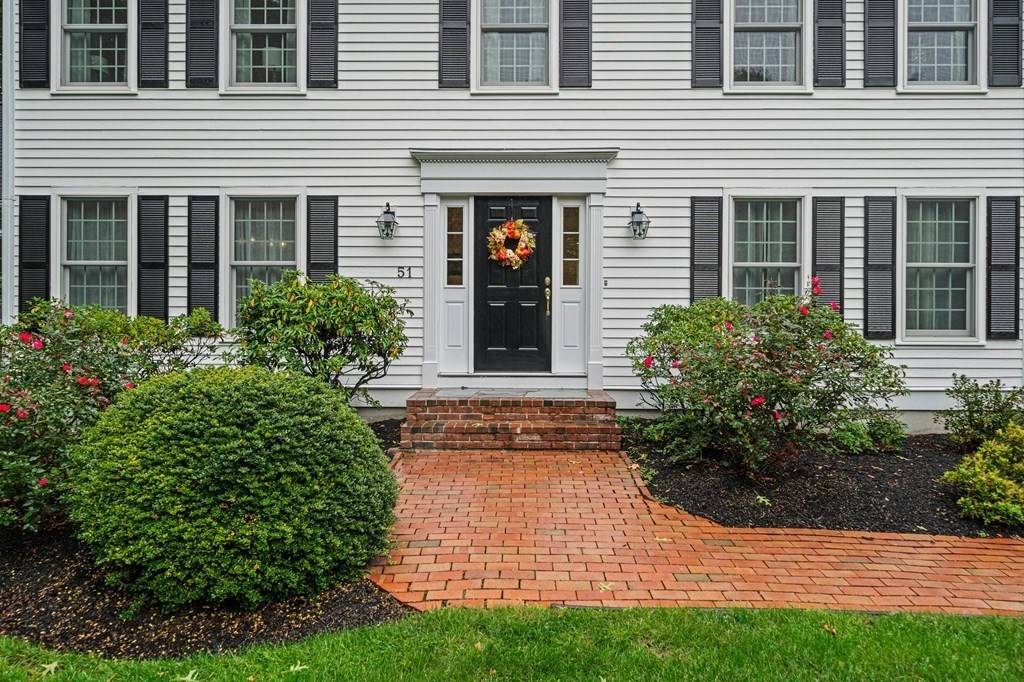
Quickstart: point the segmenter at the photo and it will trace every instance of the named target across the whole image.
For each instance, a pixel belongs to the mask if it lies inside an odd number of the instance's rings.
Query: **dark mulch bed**
[[[624,445],[633,459],[641,463],[650,491],[662,501],[729,527],[790,527],[981,536],[1011,535],[1015,532],[1004,527],[992,527],[959,515],[956,490],[938,480],[944,472],[954,468],[963,456],[945,436],[917,436],[909,438],[904,451],[898,455],[828,456],[807,452],[782,466],[767,470],[754,479],[711,459],[677,464],[658,452],[658,444],[647,442],[632,429],[627,429]]]
[[[390,449],[399,447],[400,441],[400,429],[403,420],[399,419],[391,419],[387,420],[377,421],[369,424],[377,437],[384,452],[387,453]]]
[[[370,625],[397,619],[409,614],[409,609],[367,580],[338,586],[314,597],[288,599],[247,613],[220,607],[196,607],[170,614],[146,607],[131,610],[133,599],[117,589],[107,587],[93,565],[88,550],[65,529],[33,535],[7,532],[0,533],[0,634],[23,637],[53,649],[95,653],[111,657],[126,658],[178,657],[198,652],[221,652],[259,643],[277,643],[301,639],[317,633]]]
[[[196,607],[170,614],[148,607],[133,608],[134,600],[122,591],[106,586],[93,564],[88,549],[73,537],[70,526],[34,535],[0,530],[0,634],[23,637],[53,649],[80,651],[121,658],[177,657],[199,652],[221,652],[259,643],[276,643],[298,640],[317,633],[380,623],[404,617],[411,611],[368,580],[340,585],[314,597],[287,599],[247,613],[223,607]],[[371,424],[385,451],[398,445],[399,419]]]

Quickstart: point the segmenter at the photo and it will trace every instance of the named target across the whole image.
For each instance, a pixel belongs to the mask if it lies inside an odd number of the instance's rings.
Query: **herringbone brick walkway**
[[[405,455],[395,468],[402,486],[394,551],[372,567],[373,579],[399,599],[421,610],[450,605],[490,606],[528,603],[609,606],[711,606],[848,608],[874,611],[909,610],[1024,615],[1024,542],[1006,539],[981,539],[885,533],[726,528],[652,501],[626,458],[618,453],[571,452],[505,453],[422,452]]]

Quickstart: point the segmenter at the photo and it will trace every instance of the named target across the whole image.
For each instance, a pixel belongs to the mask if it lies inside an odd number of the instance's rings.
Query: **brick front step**
[[[528,391],[435,389],[419,391],[407,402],[407,418],[402,428],[401,447],[407,450],[530,450],[616,451],[620,449],[621,433],[615,419],[615,401],[602,391]]]

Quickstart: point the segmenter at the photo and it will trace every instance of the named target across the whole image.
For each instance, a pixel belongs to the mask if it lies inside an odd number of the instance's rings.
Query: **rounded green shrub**
[[[71,516],[108,578],[168,609],[192,603],[221,603],[249,608],[272,599],[321,591],[338,581],[355,577],[369,560],[386,551],[398,485],[371,430],[347,404],[345,397],[318,380],[294,373],[274,373],[262,368],[219,367],[165,375],[121,395],[71,453]]]
[[[956,469],[946,473],[943,480],[961,487],[963,493],[958,502],[964,515],[980,519],[986,523],[1000,523],[1012,526],[1024,526],[1024,427],[1011,423],[991,440],[984,443],[976,452],[965,457]]]

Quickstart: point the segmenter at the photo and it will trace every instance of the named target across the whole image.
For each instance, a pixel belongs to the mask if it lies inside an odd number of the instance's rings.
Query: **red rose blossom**
[[[673,368],[679,368],[681,362],[677,359],[673,359],[671,364]]]
[[[9,403],[0,403],[0,413],[5,414],[9,413],[11,411],[12,407]]]
[[[776,422],[781,421],[783,417],[783,414],[781,410],[775,410],[773,414],[773,417]]]
[[[89,378],[84,376],[81,376],[77,378],[77,383],[82,386],[86,386],[90,384],[90,380]]]
[[[44,342],[39,338],[33,340],[31,345],[34,350],[42,350],[44,347]]]
[[[123,384],[123,388],[127,390],[131,390],[135,388],[135,384],[134,383],[130,381]]]
[[[731,331],[734,329],[734,325],[730,322],[726,321],[724,325],[726,330]]]
[[[819,276],[813,276],[811,280],[811,284],[816,287],[820,285],[820,281],[821,281]]]
[[[49,481],[47,477],[43,477],[39,479],[38,478],[37,484],[41,487],[45,487],[47,486]]]
[[[27,411],[20,407],[15,413],[16,418],[19,420],[25,420],[28,418],[29,414]]]
[[[27,344],[31,343],[33,339],[33,335],[27,331],[23,331],[19,333],[19,340],[23,343]]]
[[[72,367],[71,363],[67,362],[63,362],[61,365],[61,370],[65,373],[69,373],[72,371]]]
[[[826,340],[832,340],[834,337],[833,332],[830,330],[826,330],[823,334],[823,338]]]
[[[809,315],[810,311],[808,307],[806,305],[802,305],[799,309],[800,314],[805,317]]]
[[[644,358],[643,363],[643,367],[650,369],[654,363],[654,359],[652,355],[649,355]]]
[[[93,386],[97,386],[100,384],[100,380],[97,378],[90,378],[89,381],[89,385]]]
[[[836,312],[839,312],[840,308],[839,302],[833,301],[830,304],[831,309]]]
[[[764,395],[759,395],[750,400],[750,405],[753,407],[760,407],[766,403],[766,399]]]
[[[812,290],[813,295],[816,296],[821,296],[823,292],[822,288],[819,286],[815,286]]]

